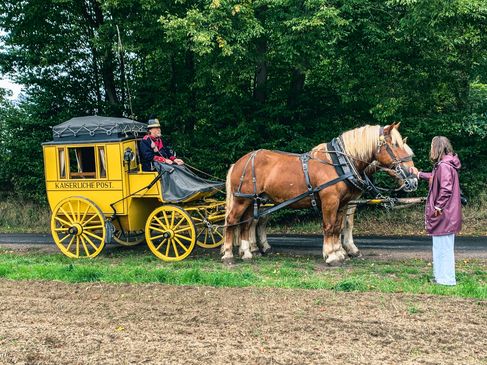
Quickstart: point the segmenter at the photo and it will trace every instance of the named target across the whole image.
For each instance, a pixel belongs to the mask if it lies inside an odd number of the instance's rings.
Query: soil
[[[329,291],[244,288],[225,288],[172,286],[155,284],[121,285],[93,283],[73,284],[54,282],[0,280],[0,364],[312,364],[487,364],[487,302],[439,296],[371,293],[345,293]]]

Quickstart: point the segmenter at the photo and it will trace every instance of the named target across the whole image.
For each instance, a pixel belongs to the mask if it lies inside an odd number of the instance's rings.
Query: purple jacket
[[[429,181],[429,191],[425,211],[425,226],[429,235],[437,236],[457,233],[461,230],[462,220],[459,179],[458,171],[462,165],[457,155],[448,154],[444,156],[442,160],[436,164],[432,172],[428,173],[420,172],[419,178]],[[442,214],[434,218],[435,207],[442,209]]]

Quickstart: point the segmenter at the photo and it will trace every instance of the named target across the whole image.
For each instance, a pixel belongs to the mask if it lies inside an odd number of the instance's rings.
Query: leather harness
[[[261,217],[293,204],[307,197],[311,198],[311,205],[316,212],[319,213],[318,202],[317,204],[316,193],[343,180],[350,188],[354,188],[371,193],[376,197],[381,196],[379,189],[373,184],[366,174],[361,175],[357,170],[343,146],[343,141],[341,136],[334,139],[326,145],[327,150],[325,152],[329,153],[332,163],[326,161],[318,160],[319,161],[334,166],[337,173],[338,177],[316,187],[313,187],[310,180],[308,162],[312,158],[310,152],[298,155],[301,163],[304,175],[307,191],[295,197],[269,208],[259,212],[259,206],[263,203],[267,203],[267,198],[257,193],[257,186],[255,170],[255,160],[256,156],[261,150],[254,151],[250,156],[246,162],[241,176],[238,188],[234,195],[236,197],[254,200],[253,218],[257,219]],[[386,150],[393,161],[395,168],[402,162],[411,161],[412,155],[399,159],[395,156],[392,150],[385,140],[384,135],[384,130],[381,126],[379,140],[378,149],[385,145]],[[253,189],[253,193],[242,193],[241,191],[249,163],[251,167]]]

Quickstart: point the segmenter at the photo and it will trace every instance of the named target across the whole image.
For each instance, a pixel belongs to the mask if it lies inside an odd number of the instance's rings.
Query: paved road
[[[418,251],[427,250],[431,250],[431,237],[395,237],[373,236],[355,237],[355,244],[362,249],[412,250]],[[314,250],[321,249],[322,245],[322,236],[316,235],[269,235],[269,242],[274,248],[308,250]],[[54,243],[50,234],[0,234],[0,244],[46,245]],[[474,251],[483,251],[487,252],[487,237],[460,237],[456,237],[455,247],[457,250]]]

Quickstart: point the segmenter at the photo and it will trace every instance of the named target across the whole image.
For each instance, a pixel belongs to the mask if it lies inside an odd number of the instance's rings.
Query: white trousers
[[[444,285],[456,285],[455,270],[454,245],[455,234],[448,234],[450,235],[432,236],[433,242],[433,272],[436,283]]]

